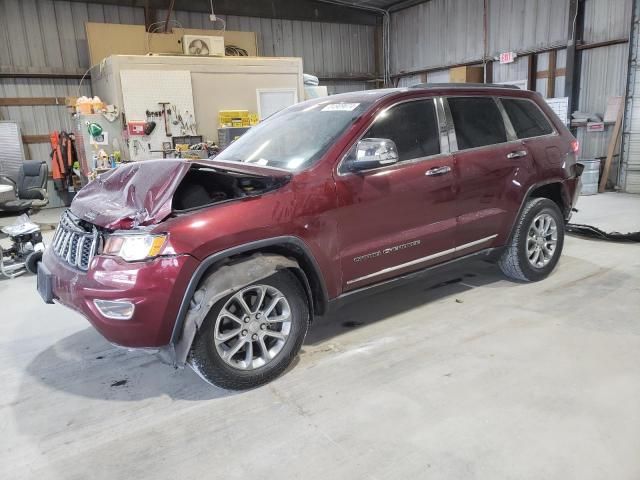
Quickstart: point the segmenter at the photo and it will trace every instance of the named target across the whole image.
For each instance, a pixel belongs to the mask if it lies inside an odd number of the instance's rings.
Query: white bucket
[[[593,195],[598,193],[600,170],[600,165],[601,161],[597,158],[592,160],[580,160],[579,163],[583,165],[584,169],[581,177],[582,187],[580,195]]]

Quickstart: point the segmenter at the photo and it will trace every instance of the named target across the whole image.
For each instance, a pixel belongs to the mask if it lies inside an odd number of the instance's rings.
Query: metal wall
[[[432,0],[398,12],[391,15],[390,58],[391,73],[396,74],[450,65],[480,59],[483,54],[483,0]]]
[[[626,191],[640,194],[640,2],[636,1],[635,7],[630,59],[628,78],[628,90],[629,94],[627,99],[623,135],[623,166],[620,177],[620,183]]]
[[[89,66],[89,57],[84,24],[88,21],[133,24],[144,24],[144,16],[141,8],[52,0],[0,0],[0,68],[12,68],[28,73],[46,68],[61,72],[84,73]],[[252,31],[257,33],[259,53],[265,56],[299,56],[303,58],[305,72],[323,77],[375,75],[374,27],[370,26],[226,16],[228,30]],[[48,106],[44,107],[2,107],[0,113],[1,118],[20,121],[24,134],[45,134],[55,130],[70,128],[70,120],[64,107]],[[78,95],[79,80],[21,79],[2,78],[0,82],[0,96],[17,97]],[[186,28],[209,29],[212,25],[206,13],[179,12],[172,16]],[[368,83],[360,81],[333,81],[326,83],[332,92],[367,89]],[[32,144],[29,149],[31,158],[43,158],[48,155],[49,147],[45,144]],[[79,93],[84,96],[90,94],[87,81]],[[166,12],[158,11],[157,18],[165,19]]]
[[[629,44],[622,44],[606,46],[581,51],[580,88],[578,102],[578,110],[604,115],[608,98],[612,96],[624,96],[626,88]],[[584,27],[583,38],[585,43],[605,42],[629,37],[631,22],[631,14],[632,0],[584,0]],[[587,159],[606,156],[608,145],[614,125],[607,125],[604,132],[586,132],[586,128],[578,128],[577,137],[580,143],[580,158]],[[618,176],[620,161],[620,144],[616,150],[609,178],[614,184]]]
[[[391,73],[396,76],[408,72],[397,80],[399,85],[414,83],[418,72],[450,65],[482,61],[484,40],[483,29],[484,0],[431,0],[425,3],[392,14],[391,59]],[[564,69],[566,65],[566,46],[570,35],[569,0],[488,0],[488,55],[495,58],[500,52],[515,51],[521,54],[557,48],[556,70]],[[579,53],[580,85],[577,109],[604,115],[608,97],[624,94],[627,75],[628,43],[623,43],[583,50]],[[583,0],[581,4],[584,12],[582,42],[587,44],[628,38],[631,21],[632,0]],[[586,133],[586,128],[577,128],[577,135],[581,145],[580,157],[586,159],[605,156],[612,128],[608,125],[604,132]],[[500,82],[528,79],[527,59],[521,55],[511,64],[493,63],[493,81]],[[537,71],[545,71],[548,67],[549,53],[538,53],[537,58]],[[556,76],[555,97],[564,96],[564,76]],[[546,79],[536,79],[536,89],[546,96]],[[610,178],[616,179],[619,161],[616,156]]]
[[[608,98],[612,96],[620,96],[625,94],[625,88],[628,54],[628,48],[627,44],[622,44],[582,51],[580,92],[578,102],[578,107],[580,111],[596,113],[602,116],[605,111]],[[608,125],[603,132],[591,132],[587,133],[585,128],[578,128],[578,137],[581,147],[580,154],[581,158],[589,159],[606,155],[607,148],[613,125]],[[617,174],[617,158],[609,178],[615,178]]]
[[[391,74],[423,70],[438,67],[482,60],[484,40],[483,26],[484,0],[433,0],[392,14],[391,31]],[[544,48],[566,45],[567,33],[568,0],[488,0],[488,55],[495,56],[504,51],[524,52]]]
[[[513,63],[501,64],[497,62],[494,62],[493,67],[493,82],[498,83],[513,81],[528,80],[528,57],[517,57]]]
[[[630,28],[631,18],[632,0],[585,0],[584,5],[584,23],[583,40],[587,43],[592,43],[628,37]]]
[[[496,56],[501,52],[512,51],[522,52],[557,46],[566,46],[569,2],[565,0],[488,0],[488,19],[489,55]],[[482,37],[477,40],[482,43]]]

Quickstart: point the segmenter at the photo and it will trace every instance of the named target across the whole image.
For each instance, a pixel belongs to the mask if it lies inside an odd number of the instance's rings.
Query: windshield
[[[332,143],[367,109],[370,103],[333,101],[328,97],[294,105],[274,115],[252,128],[217,156],[215,160],[235,161],[285,169],[290,171],[306,169],[315,163]]]

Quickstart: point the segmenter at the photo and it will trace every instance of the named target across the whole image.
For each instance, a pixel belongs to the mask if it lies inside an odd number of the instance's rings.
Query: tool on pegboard
[[[167,109],[167,105],[170,105],[170,102],[158,102],[158,104],[162,106],[162,112],[164,120],[165,128],[165,134],[167,137],[171,137],[172,135],[169,125],[169,121],[168,117],[171,113],[171,108]]]

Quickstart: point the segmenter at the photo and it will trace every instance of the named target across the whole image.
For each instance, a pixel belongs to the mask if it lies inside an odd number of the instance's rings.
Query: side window
[[[505,126],[500,112],[493,98],[485,97],[449,97],[448,102],[454,124],[458,148],[460,150],[506,142],[507,138]]]
[[[378,117],[363,138],[383,138],[393,140],[397,148],[400,161],[408,160],[432,155],[440,153],[439,128],[433,100],[429,99],[402,103],[391,108]]]
[[[519,139],[534,137],[552,133],[553,129],[539,107],[532,102],[527,100],[511,99],[502,98],[501,101],[504,108],[508,115],[516,133]]]

